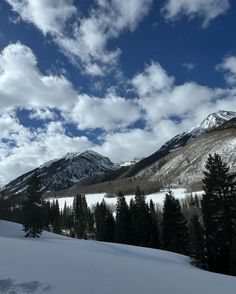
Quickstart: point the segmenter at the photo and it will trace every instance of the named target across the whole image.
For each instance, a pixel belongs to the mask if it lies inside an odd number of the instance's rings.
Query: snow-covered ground
[[[105,197],[106,193],[100,193],[98,194],[86,194],[86,198],[87,202],[90,207],[94,205],[98,202],[101,203],[104,198],[106,202],[106,203],[110,205],[115,205],[117,201],[116,197],[113,198],[109,198]],[[154,193],[146,196],[146,201],[150,202],[150,199],[152,199],[154,203],[162,205],[167,191],[159,191],[161,192]],[[59,203],[60,209],[63,209],[66,201],[67,206],[72,206],[74,197],[60,197],[62,198],[57,198],[57,199]],[[187,194],[185,189],[173,189],[174,196],[179,199],[184,199],[188,194]],[[128,204],[133,197],[134,199],[134,195],[128,195],[126,196],[125,197]],[[201,195],[202,191],[198,192],[197,191],[197,195]],[[51,202],[54,199],[50,199]]]
[[[12,293],[23,294],[35,293],[62,294],[142,294],[147,293],[174,294],[234,294],[236,287],[236,278],[204,271],[189,265],[189,259],[185,256],[163,251],[131,246],[99,242],[72,239],[44,232],[40,239],[25,239],[20,225],[0,220],[0,293],[8,294]]]

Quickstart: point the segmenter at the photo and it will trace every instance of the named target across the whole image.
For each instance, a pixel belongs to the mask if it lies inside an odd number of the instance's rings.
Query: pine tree
[[[163,209],[162,235],[163,249],[179,253],[186,254],[188,253],[188,245],[189,241],[187,223],[183,215],[181,210],[181,206],[179,200],[174,198],[172,191],[169,191],[165,197]]]
[[[95,208],[94,214],[95,218],[95,232],[96,240],[112,242],[114,238],[114,224],[115,226],[114,219],[112,215],[112,214],[106,205],[105,201],[104,200],[99,204],[98,202]]]
[[[118,192],[117,203],[116,214],[115,233],[115,242],[120,243],[126,244],[130,244],[131,240],[130,241],[131,233],[131,221],[130,217],[129,208],[127,204],[124,196],[122,192]]]
[[[156,211],[155,208],[154,204],[152,200],[150,200],[149,208],[150,218],[150,240],[149,247],[154,248],[160,248],[161,244],[160,243],[160,232],[158,224],[158,216]]]
[[[150,242],[150,219],[149,210],[148,206],[145,201],[145,196],[143,191],[138,187],[137,188],[135,193],[134,206],[134,216],[133,214],[134,220],[134,225],[135,233],[136,245],[141,246],[145,246],[145,247],[149,246]]]
[[[206,267],[210,270],[222,273],[229,273],[230,250],[232,242],[233,230],[234,225],[236,222],[236,197],[235,186],[232,178],[229,174],[229,167],[224,163],[219,155],[215,154],[214,156],[210,155],[209,156],[205,166],[203,185],[204,192],[202,202],[202,213],[205,232],[206,262]]]
[[[25,237],[33,237],[31,238],[40,237],[40,234],[41,236],[43,225],[42,208],[41,195],[39,181],[38,177],[34,174],[30,179],[26,197],[27,197],[23,204],[23,230],[25,233]]]
[[[77,195],[75,198],[74,208],[75,212],[74,214],[75,216],[75,232],[78,238],[85,239],[87,238],[87,223],[88,209],[86,200],[85,195]]]
[[[52,225],[53,227],[53,232],[57,234],[60,234],[61,232],[61,218],[59,204],[58,200],[57,200],[52,204],[54,204],[52,208],[53,210],[53,217],[54,217]]]
[[[236,276],[236,228],[235,226],[234,234],[232,240],[230,255],[230,274]]]
[[[204,232],[203,227],[199,220],[199,216],[195,213],[190,220],[189,229],[190,227],[190,242],[191,248],[190,253],[193,263],[194,264],[202,268],[206,267],[205,266],[205,256],[204,237]]]

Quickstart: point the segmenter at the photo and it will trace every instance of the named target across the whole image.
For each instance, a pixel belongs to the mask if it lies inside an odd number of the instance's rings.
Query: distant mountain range
[[[80,153],[69,153],[65,156],[59,159],[52,160],[33,170],[27,173],[26,173],[12,181],[1,189],[2,194],[18,193],[23,192],[27,187],[29,179],[35,174],[39,177],[41,184],[41,189],[43,192],[50,191],[56,191],[65,189],[70,187],[74,185],[78,182],[88,177],[104,173],[115,170],[120,167],[111,162],[108,158],[101,155],[91,150]]]
[[[232,172],[236,172],[236,112],[222,110],[211,114],[203,120],[200,124],[185,132],[174,137],[163,145],[161,148],[151,155],[139,161],[135,160],[127,163],[123,163],[119,166],[111,162],[111,160],[91,150],[81,153],[69,153],[64,157],[48,162],[41,166],[17,178],[1,189],[1,194],[16,194],[25,190],[30,177],[36,173],[40,179],[43,192],[50,191],[58,191],[66,189],[76,185],[91,185],[120,179],[144,179],[147,181],[159,181],[164,184],[188,185],[201,180],[205,162],[209,153],[219,153],[230,166]]]

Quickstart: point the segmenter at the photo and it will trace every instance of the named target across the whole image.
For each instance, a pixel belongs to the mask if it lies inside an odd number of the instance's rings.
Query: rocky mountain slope
[[[209,154],[213,154],[216,153],[220,155],[225,162],[229,165],[231,173],[236,173],[236,120],[235,118],[214,129],[202,135],[185,146],[168,154],[154,163],[138,173],[137,177],[143,177],[147,178],[151,181],[160,181],[167,184],[168,183],[180,185],[184,186],[198,182],[200,182],[203,176],[203,172],[205,163]]]
[[[85,179],[92,176],[102,174],[107,172],[116,170],[117,166],[112,163],[108,158],[101,155],[91,150],[81,153],[68,153],[65,157],[48,162],[41,166],[27,173],[22,175],[11,182],[5,186],[1,190],[1,194],[15,193],[20,193],[26,189],[30,177],[34,174],[38,174],[42,187],[42,191],[55,191],[65,189],[70,187],[74,185],[81,180]]]
[[[63,158],[51,161],[17,178],[1,189],[1,194],[16,194],[25,190],[29,179],[35,172],[39,175],[42,185],[42,192],[64,190],[76,185],[86,187],[90,187],[98,185],[102,183],[113,183],[112,189],[116,188],[119,184],[119,189],[124,188],[122,185],[130,186],[131,178],[135,186],[147,182],[157,182],[167,184],[187,185],[201,180],[205,162],[209,153],[219,153],[230,166],[232,172],[236,172],[236,112],[222,110],[211,114],[195,127],[183,133],[176,136],[167,142],[157,151],[153,154],[131,165],[119,166],[114,164],[107,158],[93,151],[88,151],[81,153],[69,153]],[[105,186],[100,185],[99,189]]]
[[[209,115],[198,125],[187,131],[177,135],[165,143],[161,148],[151,155],[143,159],[136,164],[130,168],[127,174],[128,177],[133,176],[137,174],[142,170],[153,164],[170,153],[178,149],[187,145],[194,140],[204,134],[222,125],[226,122],[236,117],[236,112],[221,110],[217,112]]]

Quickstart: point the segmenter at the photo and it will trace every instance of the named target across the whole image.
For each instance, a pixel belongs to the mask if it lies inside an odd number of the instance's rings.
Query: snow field
[[[208,294],[234,294],[236,287],[236,278],[212,273],[190,266],[188,257],[169,252],[125,245],[72,239],[44,232],[40,239],[25,239],[20,225],[0,220],[0,294],[11,293],[24,294],[28,293],[69,294],[149,294],[153,293],[164,294],[197,294],[201,293]]]

